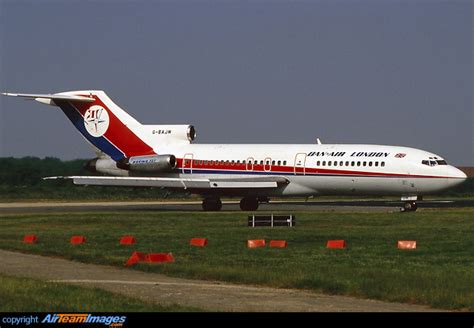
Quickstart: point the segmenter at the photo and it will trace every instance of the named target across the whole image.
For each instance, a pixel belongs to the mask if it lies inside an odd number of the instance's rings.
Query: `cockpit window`
[[[422,160],[421,164],[429,166],[443,165],[447,165],[447,162],[444,160],[442,160],[430,158],[429,160]]]

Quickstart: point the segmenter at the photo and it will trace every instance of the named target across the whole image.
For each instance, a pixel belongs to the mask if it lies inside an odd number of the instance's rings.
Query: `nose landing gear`
[[[413,212],[417,210],[417,205],[415,201],[408,201],[404,203],[403,208],[400,209],[401,212]]]

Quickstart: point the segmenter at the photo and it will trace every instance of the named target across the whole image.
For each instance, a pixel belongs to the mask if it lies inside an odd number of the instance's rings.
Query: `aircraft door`
[[[270,157],[266,157],[264,160],[264,164],[263,168],[265,172],[270,172],[272,167],[272,159]]]
[[[298,153],[295,155],[294,168],[294,174],[297,175],[305,175],[305,167],[307,154],[305,153]]]
[[[254,159],[253,157],[249,157],[248,159],[247,157],[246,164],[246,170],[249,171],[253,171],[254,163]]]
[[[193,160],[193,154],[191,153],[186,153],[183,158],[182,173],[185,174],[192,174]]]

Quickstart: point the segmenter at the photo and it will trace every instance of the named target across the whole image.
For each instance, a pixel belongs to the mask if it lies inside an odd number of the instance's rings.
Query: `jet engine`
[[[124,159],[117,161],[116,166],[121,169],[137,172],[152,172],[156,173],[163,172],[171,172],[177,165],[177,161],[174,155],[152,155],[148,156],[136,156]]]
[[[145,138],[152,144],[158,143],[165,144],[174,144],[181,143],[190,144],[195,140],[196,136],[196,131],[193,125],[144,125],[140,128],[147,132],[143,134],[143,138]]]

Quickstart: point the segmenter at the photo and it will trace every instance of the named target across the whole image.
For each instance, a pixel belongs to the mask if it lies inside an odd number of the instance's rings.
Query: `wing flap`
[[[185,189],[248,189],[271,188],[277,188],[280,184],[289,182],[285,178],[281,177],[248,178],[216,179],[198,179],[194,178],[190,179],[176,178],[148,177],[122,177],[88,176],[68,176],[64,177],[61,176],[57,177],[50,177],[44,178],[45,180],[66,179],[72,179],[74,184],[79,185],[117,186],[142,187],[172,188]]]
[[[180,188],[184,189],[193,188],[210,188],[209,180],[205,179],[189,179],[169,178],[135,177],[113,177],[91,176],[68,176],[66,177],[49,177],[44,179],[48,180],[53,179],[72,179],[74,184],[79,185],[88,185],[111,186],[147,187],[174,188]]]

